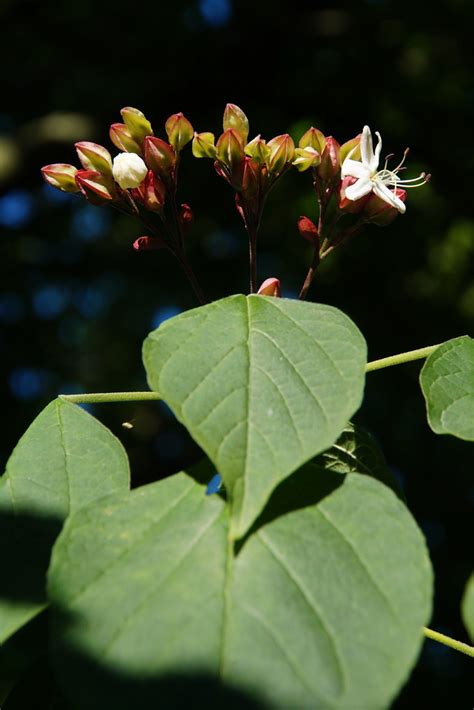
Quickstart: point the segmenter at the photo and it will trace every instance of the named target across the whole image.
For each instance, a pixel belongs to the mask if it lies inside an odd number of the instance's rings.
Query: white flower
[[[346,188],[345,195],[350,201],[356,201],[372,192],[391,206],[395,208],[401,213],[405,213],[406,207],[402,200],[396,195],[397,188],[416,187],[423,185],[428,181],[429,175],[422,173],[417,178],[405,180],[399,178],[398,173],[402,167],[409,149],[407,149],[400,164],[392,170],[387,169],[387,160],[383,169],[378,171],[382,142],[380,133],[376,132],[378,142],[374,152],[371,132],[368,126],[364,126],[360,143],[361,161],[352,160],[351,157],[356,149],[351,150],[341,167],[341,177],[350,176],[357,179],[355,183]]]
[[[120,153],[113,159],[113,177],[122,189],[137,188],[141,183],[147,174],[148,170],[144,162],[140,156],[135,153]]]

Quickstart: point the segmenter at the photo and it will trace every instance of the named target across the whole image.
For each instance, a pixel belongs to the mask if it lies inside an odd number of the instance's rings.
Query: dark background
[[[299,0],[181,0],[148,4],[106,0],[30,2],[0,1],[2,88],[0,119],[1,335],[3,416],[1,455],[3,465],[15,442],[43,406],[58,393],[146,389],[140,354],[143,337],[167,317],[197,304],[174,263],[162,252],[136,254],[130,244],[142,233],[138,224],[45,186],[40,179],[39,167],[51,162],[76,162],[72,142],[91,139],[109,146],[108,125],[120,120],[119,109],[127,104],[144,110],[159,135],[169,114],[183,110],[197,130],[220,131],[222,111],[227,100],[239,104],[250,118],[251,136],[261,132],[266,138],[287,131],[296,139],[312,124],[343,142],[360,132],[365,122],[383,134],[384,154],[410,146],[410,176],[424,169],[434,174],[430,185],[409,193],[407,213],[387,228],[372,228],[325,262],[310,296],[339,307],[351,316],[367,337],[371,359],[474,333],[474,220],[472,206],[474,100],[472,50],[473,4],[460,0],[397,2],[380,0],[324,3]],[[368,375],[365,404],[358,418],[378,437],[389,462],[404,483],[408,504],[427,537],[437,578],[433,627],[467,642],[458,607],[472,561],[473,445],[429,432],[417,380],[420,365],[416,363]],[[195,209],[196,223],[188,238],[190,256],[210,298],[247,290],[246,240],[228,186],[215,175],[210,161],[194,161],[188,148],[184,155],[180,197]],[[131,458],[134,485],[166,475],[198,457],[199,451],[162,405],[97,405],[93,410],[122,440]],[[260,239],[259,280],[278,275],[285,295],[293,297],[301,285],[311,254],[294,227],[299,214],[316,217],[309,176],[294,171],[269,199]],[[471,707],[467,657],[427,641],[418,666],[394,707]]]

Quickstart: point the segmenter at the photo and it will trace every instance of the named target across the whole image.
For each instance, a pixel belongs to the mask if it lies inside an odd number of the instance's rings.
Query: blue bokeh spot
[[[67,305],[69,300],[69,295],[65,288],[57,285],[47,285],[38,289],[33,295],[33,307],[38,317],[47,320],[55,318],[63,312]]]
[[[232,4],[231,0],[199,0],[198,4],[201,15],[204,21],[209,25],[217,28],[225,25],[230,21],[232,14]]]
[[[156,310],[152,317],[151,324],[151,328],[158,328],[161,324],[167,320],[180,314],[183,311],[178,306],[172,305],[163,306]]]
[[[30,221],[33,214],[34,204],[31,194],[25,190],[16,189],[8,192],[0,198],[0,225],[7,228],[18,229],[23,227]]]
[[[22,368],[16,368],[10,373],[9,383],[12,394],[18,399],[25,400],[34,399],[43,395],[47,390],[51,382],[51,373],[38,368],[20,367]]]

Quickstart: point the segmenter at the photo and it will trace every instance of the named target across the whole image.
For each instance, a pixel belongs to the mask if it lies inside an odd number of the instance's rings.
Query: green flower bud
[[[148,167],[157,175],[166,181],[171,178],[176,162],[176,154],[172,147],[164,141],[156,137],[148,136],[145,140],[145,160]]]
[[[92,142],[84,141],[82,142],[75,143],[75,147],[80,161],[85,170],[92,170],[100,172],[104,174],[112,174],[112,159],[108,150],[102,146]]]
[[[268,171],[273,174],[280,174],[288,164],[292,162],[295,156],[295,148],[293,140],[288,134],[283,134],[272,139],[268,142],[268,146],[270,149],[270,155],[267,161]]]
[[[227,166],[231,172],[236,168],[238,168],[243,165],[245,155],[239,134],[233,129],[227,129],[219,138],[216,146],[217,158],[220,162]]]
[[[79,191],[79,188],[75,181],[75,177],[78,172],[77,168],[69,164],[52,164],[43,167],[41,170],[44,180],[51,186],[64,192],[75,193]]]
[[[127,152],[136,153],[140,155],[143,155],[141,144],[134,139],[129,129],[125,124],[117,123],[111,125],[109,133],[112,142],[121,152]]]
[[[299,141],[299,148],[305,148],[310,147],[322,154],[326,144],[326,139],[322,132],[318,129],[311,127],[305,132]]]
[[[249,131],[249,122],[244,112],[239,107],[234,104],[228,103],[225,109],[223,119],[223,126],[224,132],[229,129],[235,130],[240,137],[243,145],[247,142]]]
[[[209,158],[214,159],[216,156],[215,137],[213,133],[207,132],[195,133],[193,138],[192,149],[193,155],[197,158]]]
[[[259,134],[251,141],[246,145],[245,150],[246,155],[247,155],[255,160],[259,163],[265,163],[269,156],[270,156],[271,150],[264,139],[263,140]]]
[[[153,135],[152,126],[141,111],[132,107],[125,107],[120,112],[123,119],[133,139],[140,144],[146,136]]]
[[[361,134],[343,144],[340,148],[340,159],[341,165],[352,150],[353,151],[350,157],[354,160],[361,160],[361,152],[360,148]]]
[[[181,113],[176,113],[168,118],[165,124],[165,128],[168,136],[169,142],[178,154],[193,138],[194,130],[188,119]]]
[[[303,149],[299,148],[296,149],[295,152],[296,157],[293,163],[297,168],[301,172],[305,171],[310,168],[315,167],[319,165],[321,161],[321,157],[319,153],[314,149],[308,146],[308,147]]]

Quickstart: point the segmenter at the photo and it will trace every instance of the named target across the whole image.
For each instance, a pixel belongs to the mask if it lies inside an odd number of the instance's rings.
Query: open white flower
[[[391,206],[395,208],[401,213],[405,213],[406,207],[402,200],[396,195],[397,188],[417,187],[426,183],[430,177],[422,172],[417,178],[405,180],[399,178],[398,173],[402,167],[409,149],[405,151],[402,161],[394,170],[388,170],[386,161],[383,169],[378,170],[382,145],[382,141],[379,131],[376,134],[378,141],[374,152],[371,132],[369,126],[364,126],[360,143],[361,161],[351,160],[356,147],[350,152],[342,164],[341,173],[342,178],[348,176],[356,178],[356,182],[345,189],[345,196],[352,201],[356,201],[372,192]]]
[[[147,174],[148,170],[142,158],[137,153],[121,153],[113,159],[113,177],[122,189],[137,188],[141,183]]]

